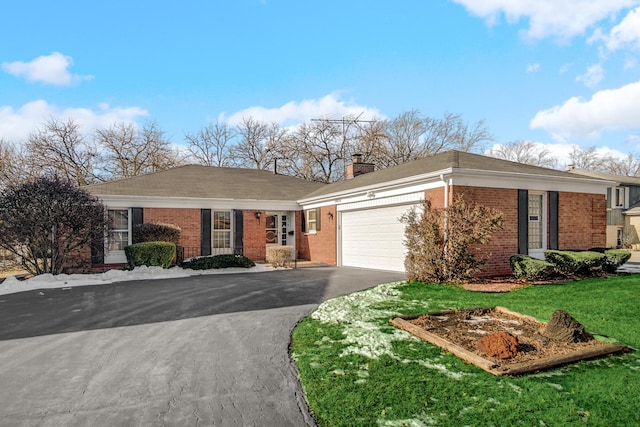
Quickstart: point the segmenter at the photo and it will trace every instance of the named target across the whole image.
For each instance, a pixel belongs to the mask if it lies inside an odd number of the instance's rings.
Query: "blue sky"
[[[176,145],[184,142],[184,135],[219,119],[235,124],[244,116],[291,125],[313,118],[365,113],[366,117],[390,118],[413,108],[435,118],[447,112],[459,113],[469,122],[484,120],[498,143],[527,139],[544,144],[561,157],[572,144],[621,153],[640,152],[640,0],[499,0],[291,1],[261,0],[156,2],[126,1],[95,2],[23,0],[3,5],[0,28],[0,138],[19,143],[50,117],[73,117],[87,132],[116,122],[156,120]]]

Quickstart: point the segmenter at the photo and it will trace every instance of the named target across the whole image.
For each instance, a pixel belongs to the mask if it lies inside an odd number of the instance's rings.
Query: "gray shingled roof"
[[[624,176],[610,174],[602,172],[580,169],[575,169],[570,171],[570,173],[584,176],[618,182],[619,183],[631,185],[640,185],[640,177]]]
[[[438,154],[374,172],[361,175],[349,180],[341,181],[324,186],[307,195],[304,199],[319,197],[326,195],[393,181],[447,169],[462,169],[490,171],[558,177],[570,177],[575,179],[577,177],[566,172],[509,161],[461,151],[452,150]]]
[[[197,198],[227,199],[282,200],[295,201],[323,186],[323,184],[283,175],[277,175],[269,171],[237,168],[223,168],[195,165],[187,165],[163,171],[105,183],[92,185],[85,187],[89,192],[99,196],[110,195],[151,196]]]

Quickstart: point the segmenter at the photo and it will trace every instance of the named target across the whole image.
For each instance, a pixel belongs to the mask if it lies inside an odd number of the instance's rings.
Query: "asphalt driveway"
[[[315,425],[308,411],[288,353],[290,334],[296,323],[324,300],[378,284],[403,279],[400,274],[345,268],[322,267],[253,274],[212,275],[178,279],[131,282],[110,285],[36,291],[0,296],[0,426],[189,426],[296,426]]]

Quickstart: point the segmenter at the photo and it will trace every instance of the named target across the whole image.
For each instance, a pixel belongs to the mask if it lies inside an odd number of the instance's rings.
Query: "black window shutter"
[[[306,217],[304,209],[303,211],[302,209],[300,217],[301,219],[301,230],[302,232],[306,232]]]
[[[528,254],[528,190],[523,190],[519,189],[518,192],[518,254]]]
[[[320,231],[321,229],[321,208],[317,208],[316,211],[316,231]]]
[[[243,255],[243,210],[234,210],[234,248],[235,254],[239,255]]]
[[[211,209],[201,209],[201,256],[206,256],[211,255],[211,226],[212,224]]]
[[[131,221],[132,227],[132,231],[133,233],[133,229],[136,225],[140,225],[143,224],[144,220],[144,215],[143,208],[131,208],[131,213],[132,217]],[[132,243],[139,243],[135,238],[134,240],[135,235],[134,233],[132,236]]]
[[[555,191],[551,191],[549,194],[549,249],[555,250],[559,249],[559,234],[558,230],[559,214],[559,192]]]

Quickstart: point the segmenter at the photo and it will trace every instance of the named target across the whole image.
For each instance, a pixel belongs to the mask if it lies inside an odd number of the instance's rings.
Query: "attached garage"
[[[339,247],[341,260],[340,264],[346,266],[403,272],[406,249],[403,243],[404,239],[404,225],[400,220],[401,216],[415,204],[393,206],[341,212],[340,243]]]

